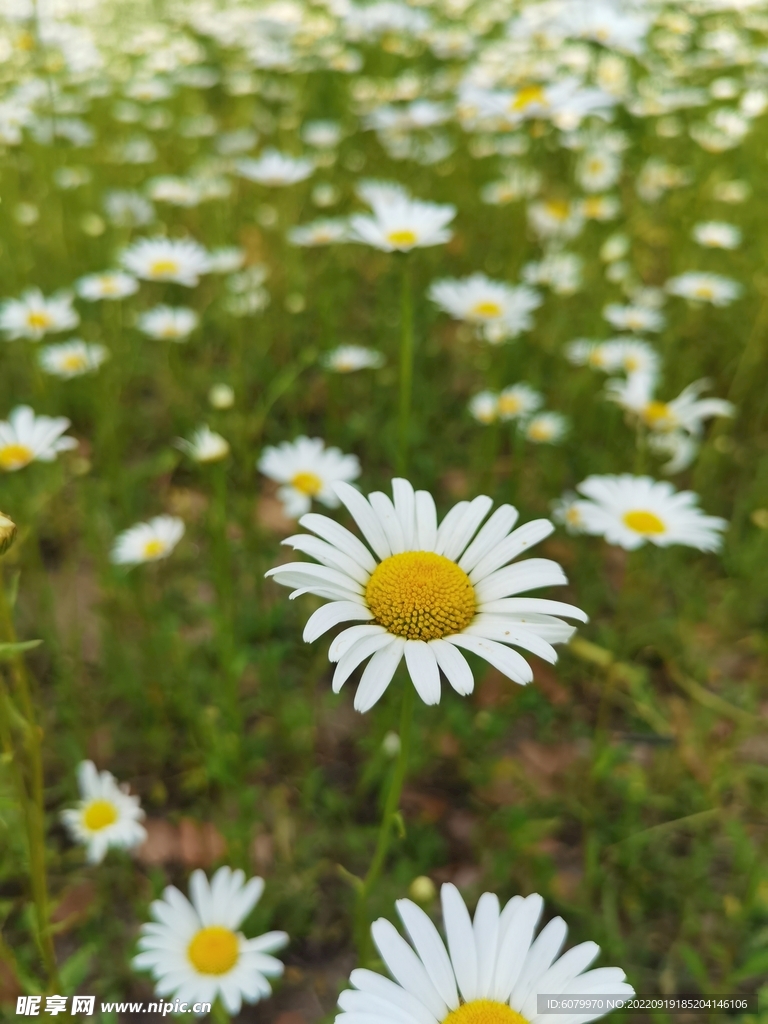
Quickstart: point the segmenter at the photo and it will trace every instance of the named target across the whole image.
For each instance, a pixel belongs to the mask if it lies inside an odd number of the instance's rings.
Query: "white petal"
[[[330,544],[316,537],[306,534],[298,534],[285,539],[282,543],[315,559],[322,564],[338,570],[350,577],[364,587],[370,578],[370,573],[361,567],[354,558]]]
[[[330,645],[328,656],[330,662],[338,662],[343,655],[348,650],[359,640],[365,637],[388,632],[383,627],[377,624],[351,626],[337,636]]]
[[[557,654],[553,647],[530,630],[524,628],[502,616],[479,615],[465,630],[464,635],[475,636],[507,644],[514,644],[537,655],[554,664],[557,660]]]
[[[577,607],[564,602],[537,598],[504,598],[478,605],[478,611],[482,613],[520,615],[528,613],[538,613],[558,615],[584,622],[590,621],[587,613]]]
[[[416,523],[416,507],[413,487],[407,480],[400,478],[394,478],[392,484],[394,504],[404,537],[405,550],[423,549],[417,540]]]
[[[405,641],[399,637],[392,637],[392,642],[387,646],[376,652],[366,667],[362,676],[355,695],[354,704],[355,709],[363,713],[369,710],[379,699],[391,681],[402,658],[405,645]]]
[[[470,574],[470,580],[473,584],[478,582],[551,534],[554,530],[553,524],[549,520],[539,519],[525,524],[516,530],[483,557],[477,564]]]
[[[567,579],[560,565],[552,560],[535,558],[525,560],[498,570],[475,585],[475,592],[478,603],[482,604],[525,591],[550,586],[567,584]]]
[[[428,642],[434,654],[438,665],[445,675],[449,683],[457,693],[463,696],[473,692],[474,686],[474,678],[471,670],[466,660],[456,647],[441,639]]]
[[[374,655],[393,644],[397,638],[385,631],[364,637],[358,641],[341,656],[335,671],[332,683],[333,692],[338,693],[344,683],[358,666],[367,658]]]
[[[269,570],[264,576],[269,577],[277,577],[276,581],[284,585],[301,586],[306,585],[305,580],[321,583],[329,583],[334,586],[362,596],[364,592],[363,586],[345,573],[327,566],[310,563],[297,562],[278,566]],[[288,581],[287,585],[281,577]],[[292,582],[300,579],[300,582]]]
[[[478,533],[476,537],[466,550],[459,561],[459,566],[469,574],[483,557],[504,539],[513,527],[519,516],[518,510],[510,505],[503,505],[496,509],[490,518]]]
[[[487,661],[509,678],[523,686],[532,681],[533,675],[531,668],[522,656],[512,649],[493,641],[463,634],[459,634],[451,637],[445,637],[446,641],[475,654]]]
[[[499,913],[499,903],[498,898],[495,894],[483,893],[477,905],[473,923],[473,929],[477,951],[478,973],[478,993],[481,998],[488,998],[490,995],[496,961]]]
[[[454,1009],[460,1004],[455,978],[449,957],[439,933],[430,919],[423,910],[410,900],[401,899],[396,901],[396,907],[415,949],[440,996],[450,1009]]]
[[[393,554],[401,553],[406,550],[405,540],[401,524],[391,499],[385,494],[377,491],[368,495],[368,500],[384,531],[389,546]]]
[[[330,603],[316,610],[310,617],[305,626],[303,633],[304,642],[310,643],[315,641],[329,629],[343,622],[350,621],[371,621],[374,617],[373,613],[363,606],[351,602],[339,601]]]
[[[447,537],[442,545],[441,553],[446,557],[453,560],[457,560],[470,541],[493,504],[492,500],[489,496],[480,495],[471,502],[465,513],[457,522],[449,537]]]
[[[414,952],[388,920],[381,918],[373,923],[371,930],[374,942],[391,974],[400,985],[419,999],[439,1020],[443,1020],[448,1012],[448,1008],[432,983],[423,965]]]
[[[396,984],[388,978],[369,970],[357,968],[351,972],[350,981],[355,987],[366,993],[370,993],[380,998],[395,1004],[408,1014],[416,1018],[420,1024],[437,1024],[435,1017],[426,1007],[422,1001]]]
[[[421,490],[416,492],[415,501],[416,535],[414,547],[419,550],[434,551],[436,546],[437,538],[437,514],[434,499],[429,492]]]
[[[428,705],[438,704],[440,699],[440,679],[438,667],[434,653],[426,642],[418,640],[408,640],[405,644],[405,658],[408,671],[414,686],[424,703]]]
[[[475,938],[469,913],[457,888],[451,883],[445,883],[441,889],[441,897],[444,925],[453,968],[460,992],[466,1002],[478,998],[477,971],[477,956]]]
[[[375,570],[377,563],[368,550],[357,537],[344,527],[328,517],[315,513],[308,513],[299,520],[300,524],[315,533],[323,539],[356,560],[367,572],[371,573]]]
[[[562,948],[567,934],[567,927],[563,919],[558,917],[551,920],[542,930],[531,947],[527,956],[519,978],[510,996],[510,1006],[519,1012],[534,985],[536,985],[540,976],[550,967]]]
[[[530,1022],[537,1012],[536,993],[549,994],[558,994],[579,974],[587,968],[600,952],[600,948],[595,942],[584,942],[570,949],[551,966],[540,978],[526,1000],[520,1012]]]
[[[333,486],[334,491],[353,517],[368,542],[378,557],[382,560],[389,557],[392,553],[384,532],[378,519],[366,499],[352,486],[344,482],[336,482]]]
[[[543,898],[538,894],[532,894],[524,900],[518,909],[500,945],[496,964],[494,984],[494,998],[503,1002],[507,1001],[519,977],[532,942],[535,929],[543,909]]]

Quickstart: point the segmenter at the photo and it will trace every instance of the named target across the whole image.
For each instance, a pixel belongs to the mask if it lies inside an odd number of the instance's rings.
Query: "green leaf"
[[[96,947],[92,945],[86,945],[78,950],[62,964],[59,973],[61,984],[64,991],[72,992],[78,989],[87,976]]]
[[[0,643],[0,661],[13,659],[17,656],[25,652],[36,648],[43,643],[43,639],[38,639],[29,641],[10,643]]]

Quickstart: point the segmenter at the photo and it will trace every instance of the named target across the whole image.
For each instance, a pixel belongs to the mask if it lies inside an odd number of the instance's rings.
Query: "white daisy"
[[[291,244],[304,247],[317,247],[346,241],[348,233],[347,221],[340,218],[335,219],[319,219],[309,224],[297,226],[290,229],[287,234],[288,239]]]
[[[695,302],[708,302],[716,306],[727,306],[741,295],[743,290],[742,285],[738,282],[720,275],[703,272],[688,272],[666,281],[666,290],[671,294],[685,298]]]
[[[543,400],[541,394],[524,382],[506,387],[498,396],[497,410],[499,418],[503,421],[510,421],[526,417],[539,408]]]
[[[66,291],[46,298],[38,288],[32,288],[25,291],[19,299],[9,299],[0,303],[0,328],[10,340],[20,338],[27,338],[33,341],[39,341],[46,333],[55,333],[71,329],[79,323],[79,315],[72,307],[73,296]]]
[[[288,517],[297,518],[309,512],[313,499],[331,508],[338,507],[339,501],[334,489],[334,484],[340,481],[348,482],[358,478],[361,471],[357,456],[344,454],[336,447],[326,448],[323,439],[302,436],[291,442],[284,442],[278,446],[265,448],[257,464],[258,470],[266,476],[282,485],[277,492]]]
[[[594,220],[600,222],[606,222],[614,219],[618,216],[621,209],[621,202],[616,196],[592,195],[586,197],[580,201],[579,208],[584,218],[588,220]]]
[[[564,526],[567,532],[571,534],[579,534],[583,532],[583,522],[578,510],[578,502],[582,499],[574,492],[570,491],[565,493],[558,499],[551,502],[552,516],[554,521]]]
[[[367,969],[353,969],[349,980],[354,987],[341,993],[335,1024],[412,1024],[544,1024],[552,1018],[538,1009],[538,995],[585,996],[616,995],[628,999],[635,994],[622,969],[607,967],[586,971],[601,950],[595,942],[580,943],[558,958],[568,931],[563,918],[555,917],[534,937],[544,904],[541,895],[515,896],[502,908],[497,895],[485,892],[479,899],[473,921],[457,888],[449,882],[441,887],[442,916],[447,942],[443,941],[431,919],[417,904],[404,898],[395,904],[412,944],[407,943],[391,922],[382,917],[373,923],[371,933],[378,950],[394,981]],[[562,1015],[563,1024],[585,1024],[605,1014],[603,1010]]]
[[[136,293],[139,287],[137,279],[132,276],[121,271],[106,272],[88,275],[79,279],[75,286],[78,295],[87,301],[110,300],[118,300]]]
[[[167,558],[184,535],[185,529],[184,523],[180,518],[167,515],[160,515],[146,522],[139,523],[121,533],[115,540],[109,558],[114,564],[125,565],[135,565]]]
[[[128,271],[141,279],[148,280],[174,282],[190,287],[197,285],[200,276],[209,272],[210,266],[208,253],[203,246],[191,239],[174,240],[160,237],[140,239],[130,245],[123,253],[121,259],[123,264]]]
[[[239,270],[243,267],[246,258],[246,254],[245,250],[237,246],[226,246],[209,251],[209,272],[219,274],[229,274]]]
[[[274,187],[285,186],[297,183],[309,177],[315,169],[314,162],[307,158],[295,158],[281,153],[274,149],[267,149],[258,159],[250,158],[242,158],[235,162],[235,170],[240,176],[263,185]]]
[[[692,236],[698,244],[710,248],[735,249],[741,244],[742,234],[739,228],[734,225],[724,222],[713,222],[701,222],[693,228]]]
[[[522,428],[525,436],[530,442],[553,444],[561,440],[568,431],[568,420],[560,413],[552,411],[544,411],[533,416],[524,421]]]
[[[137,796],[130,795],[127,784],[118,785],[113,775],[107,771],[99,772],[91,760],[85,760],[78,765],[77,774],[81,800],[75,808],[67,809],[61,813],[61,819],[73,839],[87,847],[87,860],[93,864],[100,863],[110,847],[130,849],[140,844],[146,839],[147,834],[140,822],[145,817]]]
[[[311,616],[304,630],[304,641],[311,642],[339,623],[354,621],[365,623],[344,629],[331,644],[328,659],[337,663],[332,689],[337,693],[355,669],[370,657],[355,696],[355,709],[367,712],[383,694],[403,657],[416,690],[427,705],[440,702],[440,669],[457,692],[466,695],[475,687],[472,672],[459,649],[471,651],[520,684],[532,681],[532,670],[522,656],[506,644],[514,644],[553,662],[558,658],[551,643],[566,642],[575,630],[555,615],[587,620],[582,610],[560,602],[511,596],[533,589],[567,582],[559,564],[546,559],[529,559],[510,565],[511,561],[554,530],[548,520],[535,520],[510,533],[518,517],[517,509],[503,504],[480,529],[493,504],[486,495],[456,504],[438,527],[434,500],[427,491],[414,491],[408,480],[396,479],[392,482],[394,501],[380,491],[365,497],[347,483],[336,484],[334,490],[355,520],[376,557],[353,534],[329,518],[313,513],[299,521],[322,539],[300,534],[284,541],[322,564],[299,562],[278,566],[267,573],[282,585],[295,588],[293,596],[310,592],[330,601]]]
[[[220,461],[228,455],[230,450],[230,445],[221,435],[211,430],[207,425],[203,425],[194,432],[190,439],[178,438],[175,443],[177,447],[195,461],[205,463]]]
[[[503,337],[512,337],[534,326],[530,313],[541,305],[541,296],[533,289],[524,285],[515,286],[489,279],[485,275],[478,273],[463,279],[443,279],[433,283],[428,291],[429,298],[455,319],[477,325],[488,339],[495,341]]]
[[[610,380],[606,387],[607,396],[627,411],[642,420],[647,427],[656,432],[665,433],[682,429],[690,435],[701,436],[705,420],[718,416],[734,416],[735,408],[729,401],[717,398],[700,399],[698,395],[709,386],[708,380],[699,380],[686,387],[677,398],[665,402],[654,397],[655,380],[643,373],[635,373],[626,381]]]
[[[482,423],[487,425],[496,421],[498,417],[498,403],[499,397],[497,393],[489,390],[485,390],[473,396],[468,405],[469,411],[473,418]]]
[[[581,519],[584,532],[604,536],[608,542],[632,550],[648,542],[664,547],[674,544],[688,545],[704,551],[717,551],[722,543],[721,533],[728,525],[726,520],[704,514],[697,506],[698,496],[691,492],[676,492],[670,483],[649,478],[625,475],[590,476],[578,486],[579,492],[590,500],[578,500],[574,506]]]
[[[448,242],[453,234],[446,226],[455,218],[456,208],[452,205],[431,203],[413,199],[399,185],[379,185],[368,188],[365,198],[372,208],[373,214],[354,214],[349,218],[350,240],[362,242],[384,251],[409,251],[415,248],[432,246]]]
[[[70,425],[70,421],[63,417],[36,416],[29,406],[23,405],[17,407],[11,412],[7,421],[0,421],[0,471],[10,472],[20,470],[34,461],[51,462],[55,460],[58,453],[76,448],[78,444],[76,439],[62,435]]]
[[[620,330],[628,330],[636,333],[660,331],[664,327],[665,321],[663,315],[654,309],[639,305],[624,305],[613,303],[606,306],[603,311],[604,318],[614,327]]]
[[[109,352],[104,346],[97,344],[88,344],[79,339],[71,339],[63,343],[43,347],[38,354],[38,360],[41,367],[46,373],[65,379],[71,379],[97,370],[109,356]]]
[[[218,997],[231,1015],[239,1014],[243,1002],[254,1003],[272,994],[267,978],[281,976],[283,963],[270,955],[286,945],[289,937],[282,931],[273,931],[249,940],[238,929],[256,905],[263,891],[264,883],[258,876],[245,882],[245,872],[221,866],[209,882],[202,870],[195,870],[190,877],[189,889],[191,902],[174,886],[166,887],[162,898],[151,903],[152,922],[143,925],[138,944],[140,951],[132,961],[134,968],[150,971],[156,980],[156,993],[161,996],[179,997],[189,1002],[214,1002]]]
[[[641,375],[650,381],[654,382],[658,376],[660,368],[660,358],[658,352],[646,341],[629,337],[619,337],[605,342],[600,346],[601,350],[602,368],[609,372],[622,371],[631,376],[636,375]]]
[[[377,369],[384,365],[385,357],[381,352],[361,346],[351,345],[342,345],[327,353],[322,358],[322,365],[327,369],[337,373],[348,373],[367,368]]]
[[[589,192],[600,192],[614,186],[621,176],[622,162],[620,154],[615,153],[608,150],[590,149],[581,156],[576,171],[576,179],[581,188]]]
[[[156,340],[169,340],[179,342],[185,341],[199,323],[199,316],[193,309],[186,307],[173,307],[161,304],[139,315],[136,322],[137,328],[143,333]]]
[[[557,199],[532,202],[528,207],[527,214],[529,223],[536,236],[543,240],[559,240],[572,239],[580,233],[584,225],[584,218],[579,204]]]
[[[564,295],[570,295],[578,291],[582,284],[583,259],[578,254],[560,251],[549,252],[541,261],[532,261],[524,265],[521,272],[524,281],[529,284],[545,285],[551,288],[555,294]]]

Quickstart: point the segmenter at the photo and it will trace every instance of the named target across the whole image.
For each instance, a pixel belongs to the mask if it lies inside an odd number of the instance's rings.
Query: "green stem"
[[[237,682],[234,669],[234,650],[235,646],[233,622],[234,604],[232,570],[227,533],[227,465],[223,460],[212,467],[214,484],[210,523],[212,548],[214,552],[215,584],[217,595],[217,633],[220,669],[227,683],[227,706],[226,713],[230,720],[227,725],[234,727],[238,724]]]
[[[410,440],[414,350],[414,338],[412,296],[408,261],[406,256],[402,261],[401,296],[400,378],[399,385],[399,405],[397,471],[400,476],[407,473]]]
[[[230,1024],[231,1018],[222,1001],[217,998],[213,1004],[211,1011],[211,1019],[218,1024]]]
[[[379,878],[391,843],[392,831],[398,809],[408,764],[415,699],[415,689],[410,680],[406,679],[404,683],[400,725],[400,748],[388,790],[384,809],[380,825],[375,852],[367,873],[358,888],[355,918],[355,935],[360,965],[364,966],[368,960],[370,940],[369,923],[367,917],[367,900],[372,888]]]

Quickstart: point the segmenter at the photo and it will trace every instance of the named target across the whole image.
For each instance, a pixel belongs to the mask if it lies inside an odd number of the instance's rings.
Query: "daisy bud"
[[[228,409],[234,405],[235,397],[233,389],[228,384],[216,384],[211,387],[208,397],[209,402],[213,408],[221,410]]]
[[[427,904],[432,902],[435,898],[437,894],[436,888],[434,882],[427,876],[418,876],[411,882],[408,892],[410,897],[418,904]]]
[[[385,755],[390,758],[396,757],[400,751],[401,743],[399,735],[393,731],[389,731],[384,737],[382,743],[382,749]]]
[[[15,541],[17,532],[16,524],[6,515],[0,512],[0,555],[8,551]]]

